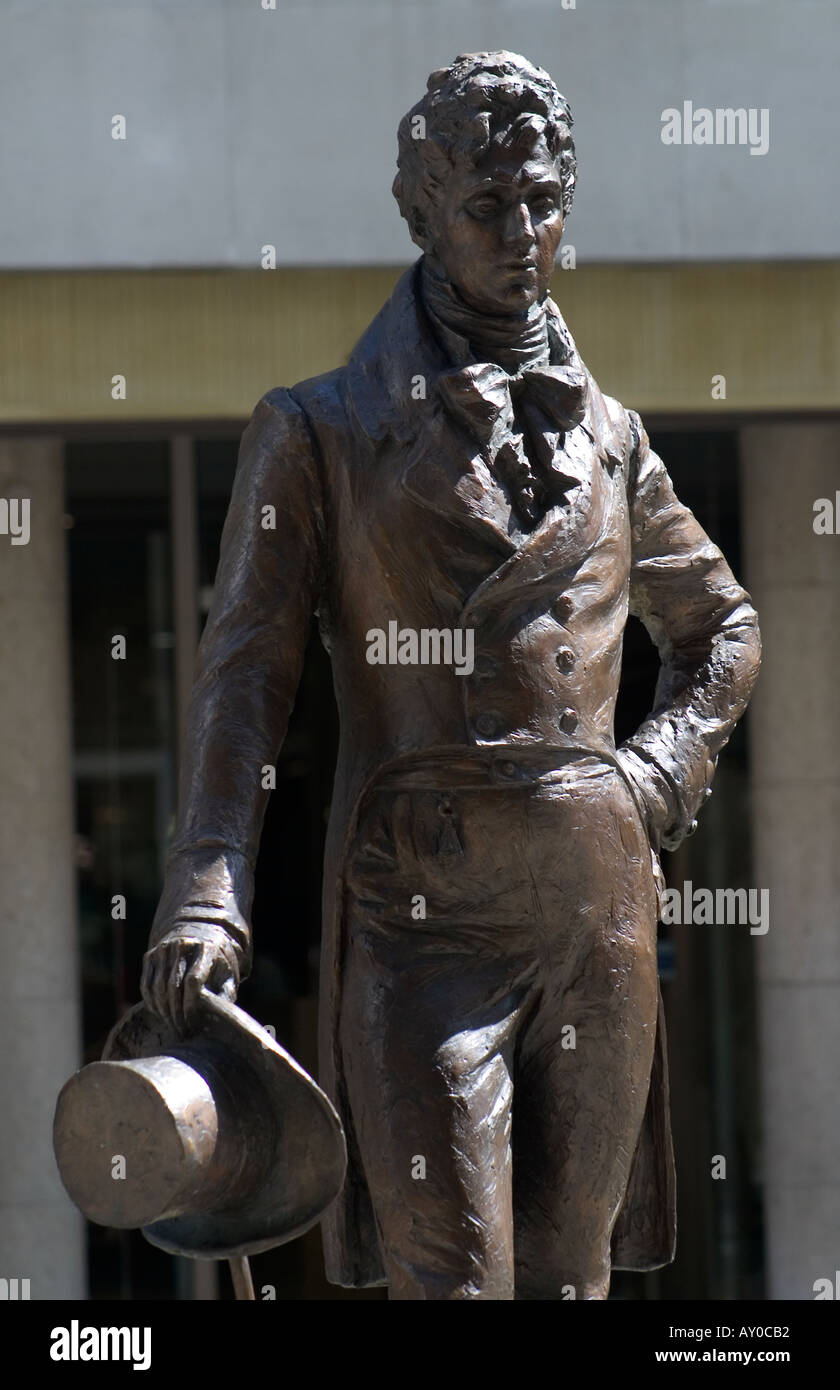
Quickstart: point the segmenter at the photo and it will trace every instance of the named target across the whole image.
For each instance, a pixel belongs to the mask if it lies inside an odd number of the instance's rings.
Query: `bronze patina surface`
[[[107,1040],[103,1060],[86,1065],[66,1083],[58,1098],[54,1123],[54,1149],[61,1178],[74,1203],[95,1223],[127,1229],[141,1227],[150,1242],[170,1252],[198,1258],[245,1257],[293,1239],[315,1223],[340,1189],[346,1172],[346,1150],[339,1117],[327,1097],[270,1034],[230,999],[203,990],[188,1031],[138,1004],[119,1021]]]
[[[232,995],[251,962],[250,904],[266,794],[261,773],[283,743],[313,611],[330,654],[342,729],[324,870],[320,1083],[336,1105],[348,1139],[349,1175],[323,1221],[329,1279],[351,1286],[386,1282],[395,1299],[605,1299],[612,1267],[650,1269],[673,1259],[675,1228],[666,1053],[655,961],[660,854],[692,830],[723,747],[746,706],[761,659],[756,614],[720,552],[679,499],[638,415],[600,392],[548,290],[576,179],[569,107],[547,74],[513,53],[467,54],[429,78],[428,91],[401,123],[395,196],[421,254],[358,343],[347,366],[263,397],[244,435],[188,721],[179,820],[143,974],[146,1005],[188,1032],[202,986]],[[616,749],[613,726],[627,613],[640,616],[660,651],[661,669],[654,709],[631,739]]]

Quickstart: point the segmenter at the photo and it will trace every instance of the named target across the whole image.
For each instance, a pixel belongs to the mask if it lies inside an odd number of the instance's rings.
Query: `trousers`
[[[374,1210],[391,1299],[605,1299],[609,1290],[611,1233],[622,1202],[647,1100],[657,1020],[656,897],[648,836],[633,797],[617,768],[585,750],[544,759],[512,752],[499,759],[484,749],[442,765],[419,762],[384,775],[362,809],[347,863],[345,952],[339,1035],[354,1130]]]

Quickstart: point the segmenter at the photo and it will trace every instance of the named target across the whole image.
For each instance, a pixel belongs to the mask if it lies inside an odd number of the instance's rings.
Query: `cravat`
[[[529,367],[512,376],[494,363],[476,363],[442,373],[438,379],[438,390],[447,409],[477,440],[487,452],[488,463],[499,481],[506,485],[516,509],[531,528],[545,510],[549,500],[545,485],[535,474],[525,450],[523,434],[515,429],[514,414],[516,405],[521,402],[527,411],[529,404],[535,406],[561,434],[580,424],[586,412],[586,374],[577,367],[545,365]],[[551,477],[556,486],[576,485],[577,480],[553,468]]]

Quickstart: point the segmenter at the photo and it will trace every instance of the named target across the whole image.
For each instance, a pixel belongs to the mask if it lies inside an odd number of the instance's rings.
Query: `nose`
[[[524,202],[510,209],[504,220],[502,235],[505,243],[512,246],[530,246],[535,240],[535,236],[528,206]]]

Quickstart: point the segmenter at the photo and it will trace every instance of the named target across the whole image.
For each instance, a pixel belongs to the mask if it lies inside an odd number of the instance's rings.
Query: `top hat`
[[[85,1066],[66,1083],[58,1098],[54,1123],[54,1147],[61,1179],[73,1201],[92,1222],[122,1228],[141,1227],[148,1241],[172,1253],[201,1258],[220,1258],[255,1254],[299,1236],[316,1222],[341,1189],[346,1169],[346,1146],[339,1117],[326,1095],[269,1033],[237,1005],[204,989],[195,1032],[182,1039],[170,1024],[138,1004],[112,1029],[101,1061]]]

